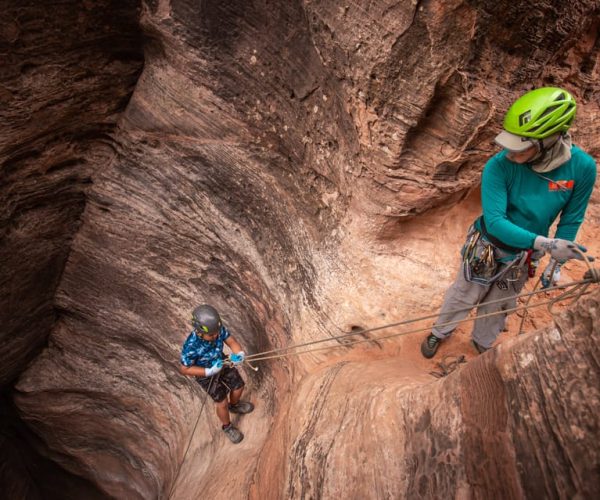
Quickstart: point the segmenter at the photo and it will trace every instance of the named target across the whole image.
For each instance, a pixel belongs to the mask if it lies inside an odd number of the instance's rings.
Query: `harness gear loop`
[[[524,272],[524,267],[530,257],[530,251],[524,251],[519,254],[518,259],[518,263],[516,258],[510,265],[507,270],[507,274],[506,281],[509,282],[514,283],[519,281],[523,272]],[[527,271],[529,276],[529,265]]]
[[[463,259],[463,271],[465,280],[479,285],[488,286],[499,280],[509,273],[508,282],[515,282],[519,280],[521,272],[520,268],[526,257],[526,251],[520,249],[513,260],[507,263],[502,267],[495,257],[495,248],[499,248],[495,243],[487,239],[483,232],[471,227],[468,234],[466,243],[461,251]]]

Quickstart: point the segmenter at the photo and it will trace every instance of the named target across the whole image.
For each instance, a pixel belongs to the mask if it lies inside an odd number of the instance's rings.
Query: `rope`
[[[174,488],[180,474],[182,466],[185,462],[190,446],[194,436],[201,416],[210,392],[212,390],[213,384],[215,381],[215,377],[213,376],[210,383],[199,412],[197,417],[185,451],[183,458],[178,467],[176,475],[171,485],[167,499],[170,499],[173,493]],[[220,379],[220,371],[217,375],[216,380]]]
[[[365,342],[374,342],[421,331],[430,330],[429,326],[410,330],[374,339],[363,339],[352,342],[346,342],[340,345],[328,346],[296,352],[289,352],[300,348],[355,336],[396,326],[404,325],[437,317],[440,313],[436,313],[416,318],[388,324],[382,326],[350,332],[336,336],[263,352],[247,356],[245,362],[251,362],[262,361],[303,354],[320,350],[344,347]],[[584,261],[591,270],[592,278],[572,282],[562,285],[558,285],[513,296],[477,304],[477,307],[503,302],[512,299],[518,299],[552,291],[567,289],[564,293],[555,298],[532,305],[528,303],[524,306],[488,313],[484,315],[441,323],[437,326],[457,325],[460,323],[486,317],[529,309],[547,305],[550,313],[555,314],[552,310],[552,306],[556,303],[571,297],[576,291],[583,287],[581,291],[575,296],[574,301],[583,295],[590,283],[594,282],[594,271],[585,255],[580,252]],[[470,311],[474,306],[466,306],[447,313]],[[573,290],[567,290],[573,286]]]
[[[436,364],[440,371],[430,371],[429,373],[436,378],[440,378],[444,377],[448,375],[458,368],[459,364],[466,363],[466,359],[464,355],[455,356],[453,355],[447,355],[442,358],[442,361],[436,363]]]
[[[586,254],[580,250],[577,246],[574,246],[574,250],[581,256],[592,276],[592,282],[598,283],[597,275],[597,271],[591,266],[591,262]],[[523,334],[524,322],[528,315],[528,311],[527,308],[522,316],[517,336]],[[584,286],[582,290],[574,299],[572,303],[576,302],[579,298],[586,291],[589,286],[589,283]],[[549,276],[550,280],[552,280],[558,262],[555,261],[550,271]],[[536,282],[533,289],[535,291],[540,283],[542,278],[542,273]],[[555,304],[551,304],[548,309],[551,314],[555,314],[552,309]],[[528,305],[532,297],[531,295],[524,305]],[[565,291],[565,296],[568,294]],[[548,290],[547,288],[542,290]],[[563,299],[568,298],[569,297],[565,297]]]
[[[431,327],[427,326],[402,332],[375,338],[377,339],[364,339],[345,343],[340,345],[320,347],[315,349],[308,349],[303,351],[290,353],[270,355],[268,356],[257,355],[249,361],[254,362],[280,358],[314,352],[326,349],[345,347],[365,342],[371,342],[384,340],[423,331],[429,331]],[[463,319],[440,323],[436,326],[442,327],[452,325],[457,325],[462,322],[473,321],[479,318],[489,317],[501,314],[506,314],[527,309],[526,307],[523,306],[507,309]],[[558,301],[562,300],[562,296],[541,302],[527,307],[533,308],[551,304]],[[582,286],[580,282],[574,282],[569,286]],[[553,287],[553,289],[560,289],[570,285],[563,285],[559,287]],[[550,288],[541,290],[543,292],[550,290]],[[318,343],[322,341],[316,341],[313,343]],[[384,326],[379,328],[388,328]],[[345,335],[350,336],[351,334]]]

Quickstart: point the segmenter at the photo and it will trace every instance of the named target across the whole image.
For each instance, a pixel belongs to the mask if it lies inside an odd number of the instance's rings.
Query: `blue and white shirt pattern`
[[[224,341],[230,336],[230,332],[222,325],[219,334],[214,342],[203,340],[194,330],[190,333],[183,345],[180,359],[182,364],[187,367],[194,366],[198,366],[206,368],[211,367],[215,361],[223,358],[223,351]]]

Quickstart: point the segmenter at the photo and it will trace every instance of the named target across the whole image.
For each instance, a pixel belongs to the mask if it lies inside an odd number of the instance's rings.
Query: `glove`
[[[221,371],[223,366],[223,362],[222,359],[219,359],[214,362],[210,368],[205,368],[205,377],[209,377],[214,375]]]
[[[583,279],[590,279],[595,283],[599,283],[600,281],[600,270],[599,268],[595,268],[593,269],[588,269],[585,274],[584,273]]]
[[[538,250],[542,250],[551,255],[558,262],[563,263],[567,260],[571,259],[584,260],[582,256],[575,250],[576,247],[584,253],[588,250],[583,246],[567,240],[559,239],[551,239],[541,236],[536,236],[534,243],[534,249]],[[592,261],[595,259],[590,256],[588,260]]]
[[[244,361],[245,357],[245,352],[243,351],[239,351],[241,352],[231,354],[229,357],[230,361],[235,365],[239,365],[240,364]]]
[[[542,288],[548,288],[557,284],[560,279],[561,273],[561,264],[553,259],[551,259],[549,264],[547,265],[542,274],[541,279]],[[550,275],[554,266],[554,271],[552,277]]]

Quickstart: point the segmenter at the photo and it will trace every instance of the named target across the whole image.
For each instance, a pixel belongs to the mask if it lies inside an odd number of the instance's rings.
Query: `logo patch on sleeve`
[[[559,180],[555,181],[550,181],[549,184],[549,191],[569,191],[573,190],[574,186],[574,180]]]

